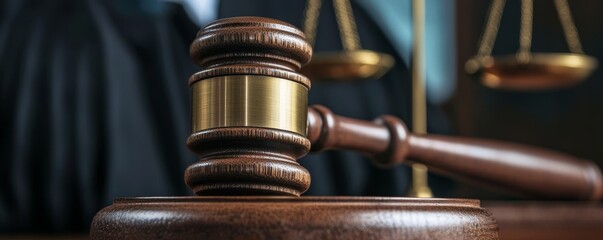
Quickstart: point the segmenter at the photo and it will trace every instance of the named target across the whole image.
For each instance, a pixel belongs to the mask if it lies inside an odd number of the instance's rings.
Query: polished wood
[[[259,128],[219,128],[195,133],[189,137],[189,147],[195,151],[200,157],[200,161],[190,166],[185,173],[185,182],[197,195],[283,195],[298,196],[307,190],[310,184],[310,176],[308,171],[296,162],[296,159],[304,155],[310,148],[309,142],[306,138],[290,132]]]
[[[89,239],[89,235],[78,233],[80,234],[10,234],[0,235],[0,240],[85,240]]]
[[[408,159],[425,164],[437,171],[524,193],[553,198],[599,199],[603,195],[600,171],[593,164],[570,157],[538,149],[505,143],[427,135],[423,136],[409,135],[402,122],[392,117],[383,117],[378,120],[381,124],[371,123],[335,116],[327,110],[320,107],[314,108],[308,116],[308,139],[298,131],[307,127],[283,128],[280,116],[272,124],[247,125],[254,116],[264,120],[276,114],[246,110],[224,116],[239,116],[231,122],[240,124],[228,125],[229,120],[219,114],[226,110],[220,109],[199,114],[193,107],[193,132],[188,140],[189,148],[200,156],[200,161],[187,169],[185,176],[186,183],[197,195],[301,195],[310,185],[310,174],[295,161],[307,153],[311,142],[315,150],[328,148],[351,149],[375,153],[379,163],[389,165],[400,163]],[[234,96],[242,103],[250,97],[239,97],[251,89],[248,85],[260,85],[268,82],[268,77],[279,86],[278,82],[309,87],[309,80],[295,72],[311,57],[311,50],[300,32],[286,23],[262,18],[244,17],[216,21],[200,31],[191,47],[191,56],[204,70],[192,76],[189,83],[194,89],[201,84],[217,80],[215,86],[234,85],[225,81],[228,76],[251,76],[244,83],[244,90],[225,92],[214,104],[222,103]],[[300,106],[296,96],[281,96],[282,101],[256,101],[248,103],[253,106],[271,102],[294,102],[292,115],[298,115]],[[216,124],[206,128],[197,128],[195,123],[201,121],[206,125],[213,116]],[[197,99],[194,94],[209,95],[201,91],[193,91],[193,100]],[[249,96],[270,94],[253,92]],[[199,98],[207,105],[210,99]]]
[[[492,212],[498,223],[500,238],[503,240],[570,240],[576,239],[589,240],[600,240],[603,236],[603,205],[597,202],[541,202],[484,202],[483,205],[488,211]]]
[[[211,23],[199,31],[196,38],[190,46],[190,56],[203,70],[193,75],[189,80],[189,85],[201,80],[218,76],[237,75],[257,75],[277,77],[299,82],[310,88],[310,82],[308,78],[296,72],[305,64],[309,62],[312,55],[312,48],[305,40],[303,33],[292,25],[278,20],[259,17],[238,17],[222,19]]]
[[[200,161],[187,168],[185,175],[186,184],[198,195],[281,195],[298,196],[307,190],[310,184],[310,176],[307,170],[298,164],[296,160],[306,154],[310,147],[309,141],[302,135],[306,128],[307,91],[310,87],[310,81],[304,76],[296,72],[309,61],[312,55],[312,48],[306,41],[302,32],[290,24],[272,19],[257,17],[238,17],[218,20],[200,30],[190,48],[190,56],[203,70],[193,75],[189,80],[189,84],[193,90],[193,112],[193,132],[187,140],[188,147],[200,157]],[[294,96],[282,95],[288,91],[299,93]],[[205,91],[201,88],[213,82]],[[302,120],[290,119],[293,115]],[[290,105],[281,105],[288,101]],[[209,91],[214,91],[210,97]]]
[[[282,125],[277,118],[272,125],[226,125],[214,128],[196,129],[188,139],[189,148],[200,156],[200,161],[187,169],[185,179],[190,188],[199,195],[285,195],[300,196],[310,185],[310,174],[295,160],[306,154],[311,143],[313,150],[330,149],[349,149],[372,153],[376,162],[385,165],[394,165],[409,160],[427,165],[435,171],[526,194],[557,199],[600,199],[603,195],[603,178],[598,167],[592,163],[559,153],[520,145],[486,140],[430,135],[411,135],[399,119],[386,115],[373,122],[361,121],[334,115],[326,108],[318,106],[310,109],[307,118],[308,125],[307,137],[289,128],[272,127]],[[288,24],[271,19],[244,17],[216,21],[200,31],[191,47],[191,56],[204,70],[192,76],[188,83],[192,86],[221,76],[238,75],[257,75],[275,77],[274,82],[295,82],[309,89],[310,85],[306,78],[296,72],[311,57],[311,48],[305,41],[301,32]],[[232,95],[241,95],[239,91],[234,91],[215,101],[217,105]],[[299,94],[295,96],[281,96],[284,102],[294,102],[292,98],[300,98]],[[259,84],[266,79],[259,78],[244,84]],[[242,114],[250,115],[267,113],[249,113],[246,109]],[[289,108],[300,108],[298,103]],[[217,122],[225,122],[221,117]]]
[[[479,201],[475,200],[360,197],[182,197],[178,198],[139,198],[117,199],[113,205],[99,212],[92,223],[91,239],[478,239],[483,240],[498,239],[496,223],[491,214],[479,207]]]
[[[361,197],[297,197],[307,189],[310,183],[310,174],[295,161],[310,151],[310,140],[304,135],[286,129],[288,125],[273,124],[269,127],[231,121],[217,121],[215,124],[232,123],[208,128],[200,124],[189,137],[187,143],[190,149],[200,157],[200,161],[189,167],[184,174],[186,183],[199,197],[137,198],[119,199],[96,215],[91,226],[91,239],[498,239],[496,224],[490,213],[481,208],[477,200]],[[235,75],[274,77],[290,86],[291,81],[310,89],[310,80],[295,72],[310,59],[311,51],[300,32],[289,24],[270,19],[253,17],[240,17],[219,20],[202,29],[191,46],[191,57],[204,69],[190,78],[189,82],[191,86],[210,79]],[[216,105],[224,104],[223,98],[216,98]],[[310,128],[310,135],[322,129]],[[266,79],[261,77],[252,79],[257,82]],[[237,92],[227,90],[223,96]],[[373,147],[387,148],[387,144]],[[203,90],[191,92],[198,95]],[[249,195],[245,196],[227,196],[223,195]],[[370,128],[365,133],[371,134]]]
[[[495,220],[475,200],[330,197],[299,197],[310,185],[310,174],[295,161],[310,150],[351,149],[372,154],[377,164],[394,165],[408,160],[422,163],[439,172],[543,197],[560,198],[600,199],[603,191],[600,171],[592,163],[554,152],[509,143],[431,135],[415,135],[408,132],[401,120],[390,116],[383,116],[372,122],[336,116],[325,107],[315,106],[308,109],[306,135],[284,129],[277,124],[273,127],[225,125],[195,128],[187,142],[190,149],[200,156],[200,161],[186,169],[185,181],[194,192],[204,197],[120,199],[97,214],[92,224],[91,235],[92,239],[132,239],[164,238],[175,239],[200,238],[214,239],[235,238],[268,239],[282,238],[311,239],[498,239]],[[265,76],[310,88],[309,80],[296,72],[311,57],[311,51],[300,32],[290,25],[275,20],[245,17],[220,20],[201,30],[191,48],[191,56],[204,69],[189,80],[191,87],[202,81],[233,75]],[[290,197],[261,196],[257,195],[286,195]],[[249,78],[259,82],[265,78]],[[252,195],[227,197],[222,195]]]
[[[408,160],[424,164],[438,172],[525,194],[558,199],[601,199],[603,195],[603,177],[599,169],[594,163],[556,152],[517,144],[488,140],[432,135],[418,135],[410,133],[401,120],[392,116],[383,116],[372,122],[337,116],[324,106],[314,106],[309,109],[309,127],[308,135],[314,151],[329,149],[352,149],[372,154],[376,163],[384,165],[395,165]]]

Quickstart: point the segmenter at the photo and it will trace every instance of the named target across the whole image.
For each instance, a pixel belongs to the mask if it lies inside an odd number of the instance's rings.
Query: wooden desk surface
[[[603,204],[596,202],[483,202],[481,205],[494,214],[499,228],[499,235],[502,240],[511,240],[528,239],[532,240],[543,239],[551,240],[572,239],[603,239]]]
[[[603,204],[599,203],[585,202],[483,202],[482,205],[495,216],[499,229],[499,235],[502,240],[515,240],[528,239],[532,240],[545,239],[550,240],[573,239],[594,239],[598,240],[603,239]],[[0,235],[0,240],[6,239],[87,239],[87,234],[77,235],[25,235]]]
[[[26,234],[4,235],[0,235],[0,240],[86,240],[88,239],[88,235],[84,233],[83,234],[79,233],[81,234],[50,234],[46,235],[42,234],[30,234],[32,235]]]

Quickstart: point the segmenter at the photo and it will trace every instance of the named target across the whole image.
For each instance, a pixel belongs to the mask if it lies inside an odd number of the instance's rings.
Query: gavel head
[[[189,78],[192,97],[192,132],[187,141],[189,148],[200,156],[200,161],[190,166],[185,173],[185,182],[197,195],[289,195],[298,196],[307,190],[310,184],[310,174],[295,161],[310,150],[310,141],[306,138],[307,124],[307,96],[311,81],[296,72],[311,59],[312,51],[302,32],[289,24],[272,19],[256,17],[235,17],[216,21],[200,30],[190,48],[191,58],[203,69]]]

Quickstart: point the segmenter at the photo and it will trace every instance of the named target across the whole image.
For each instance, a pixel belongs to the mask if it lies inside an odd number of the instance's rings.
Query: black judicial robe
[[[193,65],[188,55],[188,47],[198,29],[178,5],[152,1],[86,0],[5,0],[0,6],[0,151],[0,232],[47,232],[86,231],[95,213],[118,196],[174,196],[191,194],[183,182],[183,170],[197,159],[186,149],[185,140],[190,132],[188,77],[200,69]],[[403,196],[408,189],[410,177],[408,167],[401,166],[391,169],[378,169],[357,153],[342,151],[309,155],[300,161],[312,174],[312,186],[306,195],[374,195]],[[396,66],[380,80],[343,84],[314,83],[310,95],[310,104],[325,104],[338,114],[365,119],[372,119],[381,114],[392,114],[410,122],[410,75],[406,64],[396,55]],[[305,1],[268,1],[222,0],[218,16],[258,15],[280,19],[300,27]],[[394,53],[391,45],[369,16],[359,6],[353,5],[363,47],[383,52]],[[315,51],[341,50],[331,3],[327,0],[323,5]],[[439,113],[431,109],[431,131],[445,131],[446,125]],[[445,195],[446,183],[441,181],[433,184],[438,195]]]

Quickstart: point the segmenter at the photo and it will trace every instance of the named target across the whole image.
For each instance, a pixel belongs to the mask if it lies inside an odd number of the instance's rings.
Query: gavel
[[[311,151],[334,149],[347,149],[367,153],[377,165],[390,166],[410,161],[424,164],[435,172],[534,196],[558,199],[599,200],[603,195],[603,180],[600,170],[594,163],[556,152],[518,144],[497,141],[427,134],[419,135],[410,133],[400,119],[392,116],[381,116],[372,122],[337,116],[324,106],[308,106],[307,101],[311,80],[296,72],[313,56],[311,46],[306,42],[303,33],[288,23],[260,17],[235,17],[216,21],[200,30],[190,48],[191,57],[203,70],[193,75],[189,80],[192,96],[192,132],[187,141],[188,147],[200,157],[200,161],[190,166],[185,173],[185,182],[198,195],[276,195],[299,196],[310,187],[310,173],[295,161]]]

